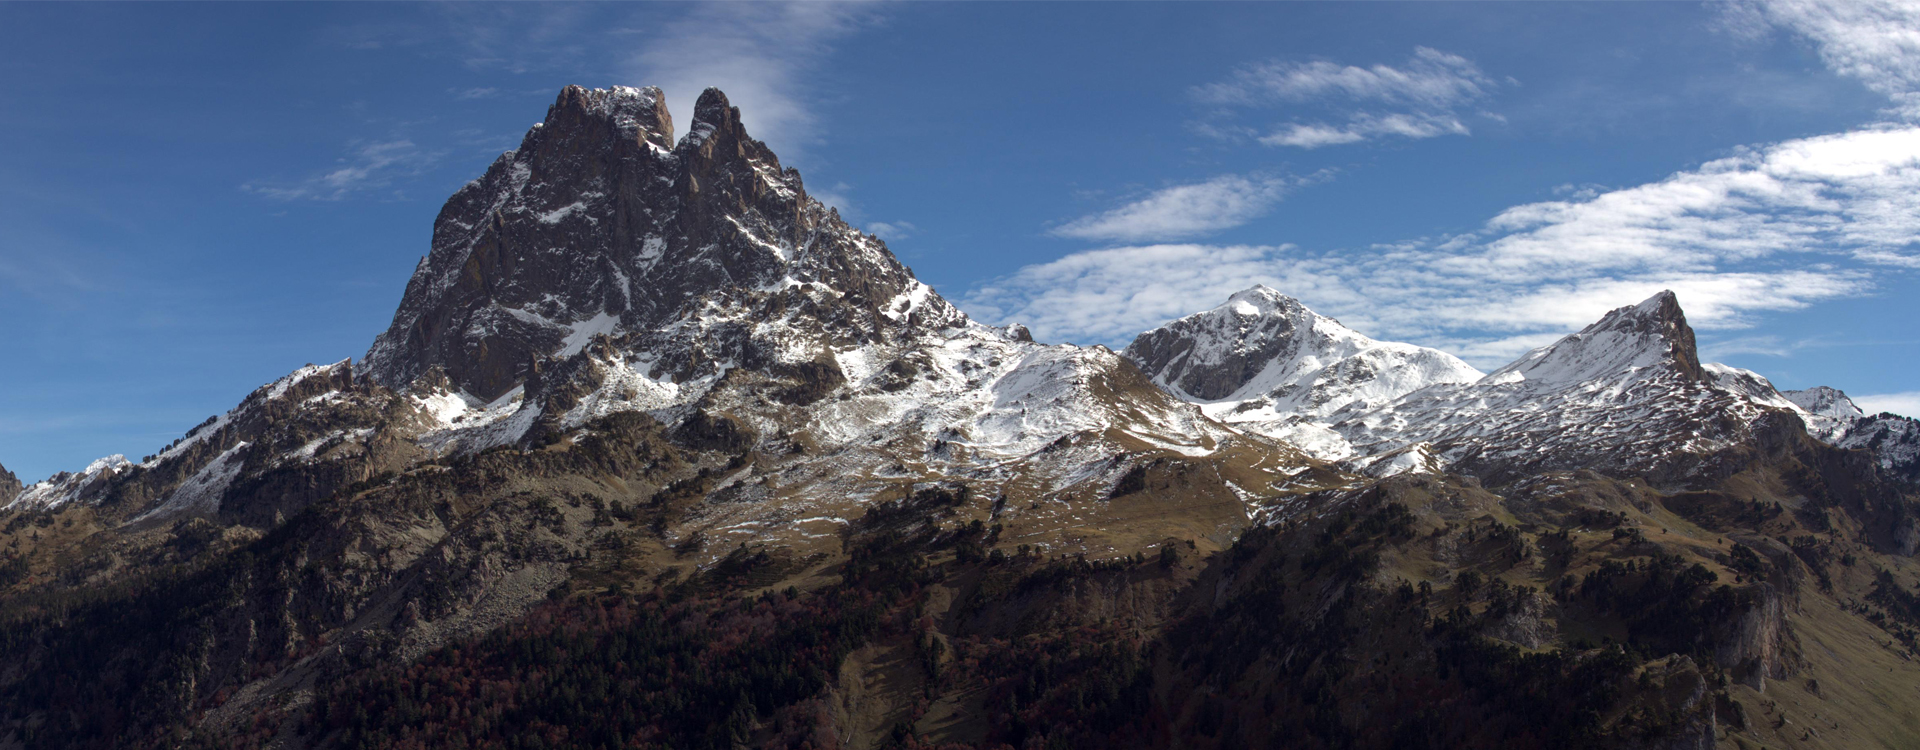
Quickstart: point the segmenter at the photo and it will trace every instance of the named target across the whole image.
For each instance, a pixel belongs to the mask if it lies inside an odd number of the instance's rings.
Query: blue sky
[[[803,172],[811,191],[883,237],[920,276],[982,320],[1027,322],[1043,339],[1121,345],[1141,330],[1263,281],[1370,335],[1443,347],[1486,369],[1664,287],[1678,290],[1709,358],[1759,371],[1785,388],[1832,384],[1882,409],[1920,413],[1920,97],[1920,12],[1907,3],[1824,4],[1794,1],[1744,3],[1255,3],[509,4],[0,4],[0,432],[0,462],[31,481],[109,453],[145,456],[258,386],[306,363],[357,357],[388,322],[442,201],[539,120],[561,85],[662,85],[683,125],[699,87],[722,86],[755,134]]]

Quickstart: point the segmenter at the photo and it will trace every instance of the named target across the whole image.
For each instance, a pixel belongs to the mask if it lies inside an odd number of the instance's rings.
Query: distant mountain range
[[[116,455],[27,486],[1,468],[0,745],[30,747],[217,746],[1234,747],[1277,743],[1309,747],[1910,747],[1919,710],[1920,422],[1893,414],[1865,415],[1837,389],[1780,392],[1757,373],[1700,361],[1679,299],[1665,291],[1485,375],[1444,351],[1371,339],[1262,285],[1141,335],[1123,351],[1036,342],[1025,328],[977,323],[913,275],[885,246],[806,194],[800,175],[749,135],[723,93],[708,89],[679,137],[659,89],[568,87],[522,142],[448,200],[391,324],[361,360],[302,367],[137,463]]]

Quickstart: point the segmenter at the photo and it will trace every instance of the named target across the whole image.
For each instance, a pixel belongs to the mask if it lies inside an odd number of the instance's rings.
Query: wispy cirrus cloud
[[[1886,127],[1754,147],[1652,183],[1609,191],[1581,190],[1568,199],[1525,204],[1501,211],[1473,233],[1352,251],[1318,252],[1287,246],[1152,245],[1095,250],[1028,267],[975,289],[965,300],[983,319],[1024,322],[1044,337],[1115,344],[1170,318],[1216,305],[1234,290],[1265,282],[1372,334],[1444,346],[1483,366],[1496,365],[1549,337],[1590,322],[1607,310],[1670,288],[1679,293],[1692,321],[1706,331],[1743,328],[1760,312],[1800,309],[1819,301],[1869,292],[1875,275],[1914,266],[1920,253],[1920,127]]]
[[[1049,231],[1053,236],[1099,241],[1135,242],[1192,238],[1242,225],[1264,214],[1283,198],[1300,180],[1261,176],[1222,175],[1206,181],[1163,188],[1113,209],[1072,220]]]
[[[1841,3],[1816,0],[1741,0],[1725,6],[1725,28],[1742,35],[1764,35],[1767,25],[1787,30],[1812,42],[1829,70],[1858,79],[1870,89],[1892,99],[1895,114],[1908,119],[1920,117],[1920,5],[1908,0],[1850,0]]]
[[[879,221],[867,222],[866,229],[883,240],[894,241],[904,240],[912,236],[918,229],[914,224],[904,221],[887,222]]]
[[[1382,64],[1361,67],[1325,61],[1298,62],[1276,60],[1245,66],[1235,71],[1227,80],[1197,87],[1194,93],[1200,101],[1217,104],[1253,105],[1304,101],[1325,97],[1339,97],[1356,101],[1410,106],[1421,109],[1443,109],[1483,98],[1495,84],[1465,57],[1419,46],[1406,64],[1398,68]]]
[[[1417,113],[1399,113],[1384,115],[1361,113],[1340,125],[1292,123],[1256,139],[1260,143],[1271,146],[1289,146],[1310,149],[1358,142],[1382,136],[1399,136],[1411,139],[1421,139],[1447,135],[1470,135],[1470,130],[1459,118],[1449,114]]]
[[[773,144],[777,152],[788,155],[819,138],[818,121],[811,108],[816,90],[809,82],[842,39],[878,21],[877,8],[869,3],[787,2],[783,3],[704,3],[691,6],[684,15],[657,27],[633,32],[647,40],[624,66],[630,79],[661,87],[667,95],[670,111],[684,122],[691,118],[694,102],[704,89],[716,86],[725,92],[754,137]]]
[[[537,72],[599,70],[614,73],[612,80],[580,80],[584,85],[658,85],[667,92],[671,111],[683,129],[691,119],[695,99],[707,87],[720,87],[739,108],[752,134],[786,156],[804,158],[804,146],[818,142],[822,135],[813,108],[818,97],[821,68],[843,39],[879,21],[877,5],[861,2],[731,3],[517,6],[509,4],[433,5],[439,23],[345,26],[323,33],[339,45],[368,52],[405,46],[421,48],[424,54],[452,55],[468,68],[489,74],[488,85],[449,88],[446,94],[459,101],[535,95],[551,97],[557,89],[528,92],[524,84],[493,83],[494,79]],[[334,165],[307,178],[260,179],[242,185],[245,191],[273,200],[339,200],[397,188],[426,171],[446,154],[474,148],[476,139],[467,131],[455,131],[450,140],[412,127],[405,135],[357,140]],[[517,133],[487,136],[480,145],[497,152],[503,142],[508,149]]]
[[[261,181],[245,183],[243,190],[277,200],[340,200],[355,194],[388,188],[398,179],[421,174],[440,159],[444,152],[423,149],[410,140],[402,138],[354,144],[334,168],[307,178],[286,182]]]
[[[1384,137],[1417,139],[1470,134],[1465,114],[1487,99],[1501,85],[1465,57],[1419,46],[1407,62],[1397,67],[1383,64],[1362,67],[1321,60],[1308,62],[1277,60],[1247,65],[1236,70],[1225,80],[1195,87],[1191,94],[1199,102],[1220,107],[1223,114],[1237,109],[1270,110],[1299,110],[1308,104],[1324,111],[1306,119],[1280,124],[1255,140],[1265,145],[1311,148],[1354,143]],[[1229,134],[1245,130],[1208,123],[1198,126],[1203,133]]]

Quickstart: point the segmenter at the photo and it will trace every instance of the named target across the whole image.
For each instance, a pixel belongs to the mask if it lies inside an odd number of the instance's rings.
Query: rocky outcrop
[[[1715,651],[1715,661],[1730,672],[1734,679],[1758,691],[1764,690],[1767,678],[1780,679],[1790,677],[1798,671],[1799,658],[1794,649],[1795,639],[1787,624],[1783,599],[1778,589],[1765,580],[1748,589],[1754,604],[1732,624],[1731,629],[1720,641]]]
[[[16,476],[9,471],[2,465],[0,465],[0,506],[9,503],[22,492],[23,486]]]

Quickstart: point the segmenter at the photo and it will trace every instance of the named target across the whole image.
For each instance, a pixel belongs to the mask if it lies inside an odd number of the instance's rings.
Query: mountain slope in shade
[[[1881,413],[1856,420],[1834,444],[1843,448],[1866,450],[1874,454],[1880,466],[1888,472],[1909,482],[1920,484],[1920,420],[1890,413]]]
[[[1840,390],[1822,386],[1809,389],[1782,392],[1782,396],[1798,407],[1810,434],[1837,447],[1867,451],[1875,456],[1880,467],[1891,475],[1920,485],[1920,420],[1890,413],[1867,415]]]
[[[1352,454],[1342,438],[1321,426],[1334,413],[1368,410],[1434,384],[1472,382],[1483,375],[1451,354],[1410,344],[1375,341],[1305,307],[1294,299],[1262,285],[1235,294],[1222,306],[1182,318],[1140,335],[1122,352],[1170,393],[1199,405],[1211,416],[1244,429],[1292,442],[1322,458],[1339,459]]]

